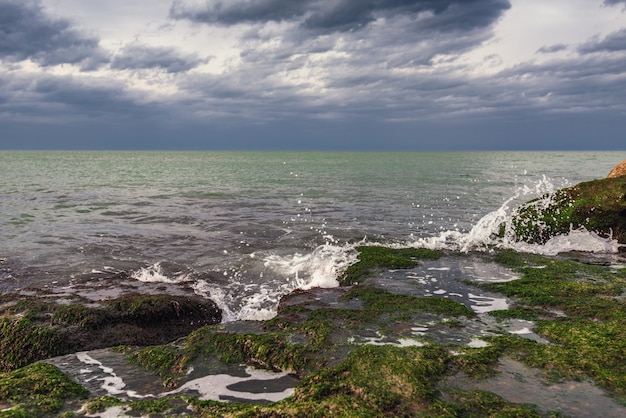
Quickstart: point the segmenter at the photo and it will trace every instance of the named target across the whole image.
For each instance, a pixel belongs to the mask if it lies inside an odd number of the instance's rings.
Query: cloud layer
[[[620,16],[622,26],[574,43],[545,41],[533,55],[509,64],[498,52],[499,28],[517,3],[506,0],[233,0],[158,0],[166,8],[161,21],[137,27],[135,35],[114,42],[71,17],[55,14],[45,0],[0,0],[0,134],[14,142],[22,135],[32,135],[40,125],[43,132],[72,132],[93,132],[93,138],[112,134],[135,138],[139,147],[163,143],[154,138],[183,132],[188,139],[182,147],[282,147],[293,134],[303,139],[294,147],[359,147],[359,142],[345,137],[352,135],[364,140],[360,147],[380,147],[376,139],[384,136],[390,147],[460,147],[465,139],[468,148],[493,146],[496,142],[483,140],[484,133],[511,125],[532,132],[542,126],[575,125],[583,118],[620,121],[626,114],[626,0],[598,0],[594,10],[609,9]],[[515,147],[525,147],[522,130]],[[562,139],[553,139],[555,148],[567,143]],[[326,146],[318,140],[334,134]],[[0,139],[0,148],[11,146],[8,140]]]
[[[227,2],[219,0],[195,2],[181,0],[175,1],[170,11],[170,16],[175,19],[188,19],[196,22],[227,25],[290,21],[297,22],[300,27],[314,31],[329,32],[353,31],[365,28],[380,19],[391,18],[401,15],[408,16],[422,16],[423,21],[415,26],[433,30],[450,31],[489,26],[510,6],[508,0],[304,0],[296,2],[288,0],[261,0],[253,2],[245,0],[234,0]]]
[[[49,66],[63,64],[79,64],[85,68],[93,68],[106,61],[106,53],[99,48],[97,39],[83,35],[72,28],[69,20],[51,17],[44,13],[39,2],[31,0],[16,1],[8,0],[0,0],[0,56],[3,60],[12,61],[18,61],[30,59],[43,66]]]

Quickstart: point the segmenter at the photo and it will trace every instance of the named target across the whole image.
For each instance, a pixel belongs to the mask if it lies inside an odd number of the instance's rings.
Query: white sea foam
[[[337,245],[326,244],[317,247],[313,252],[304,255],[297,253],[293,255],[283,256],[271,255],[265,258],[264,264],[266,268],[271,270],[287,278],[292,284],[292,288],[307,289],[318,287],[326,288],[338,286],[337,278],[342,271],[357,260],[357,256],[352,245],[341,246]]]
[[[100,369],[103,376],[95,377],[92,379],[102,381],[101,388],[111,395],[114,396],[124,394],[130,397],[139,398],[145,398],[146,396],[139,395],[136,391],[130,390],[126,390],[126,383],[124,383],[123,379],[116,374],[113,369],[104,365],[99,361],[90,356],[87,352],[80,352],[76,354],[77,359],[83,363],[90,366],[96,366]],[[85,374],[92,373],[92,370],[81,370],[81,373]]]
[[[196,280],[193,284],[194,291],[198,294],[211,299],[223,310],[223,321],[228,322],[238,320],[267,320],[275,316],[280,298],[296,289],[327,288],[337,287],[339,284],[337,279],[345,268],[357,261],[357,255],[353,245],[342,246],[331,244],[326,244],[317,247],[312,252],[305,254],[298,253],[287,255],[270,254],[265,256],[258,254],[248,260],[253,263],[262,263],[259,275],[263,279],[250,282],[251,278],[236,272],[225,272],[229,279],[229,284],[220,284],[210,283],[204,280]]]
[[[188,280],[190,276],[186,273],[179,272],[171,277],[166,274],[160,262],[158,262],[146,267],[131,273],[131,277],[139,281],[144,282],[169,283],[180,283]]]
[[[508,309],[508,304],[505,298],[494,298],[482,295],[477,295],[470,293],[468,294],[470,301],[472,303],[471,308],[477,313],[484,313],[497,310],[504,310]]]
[[[242,392],[231,389],[235,384],[248,381],[271,381],[286,376],[289,372],[280,372],[276,373],[250,367],[246,368],[247,377],[232,376],[227,374],[210,375],[189,381],[177,389],[169,392],[162,393],[158,396],[166,396],[192,390],[200,393],[199,400],[206,400],[223,401],[223,397],[228,396],[250,400],[277,402],[292,395],[295,389],[291,388],[287,388],[279,392],[266,392],[260,393]]]
[[[467,345],[468,347],[473,348],[481,348],[488,347],[490,344],[487,342],[483,340],[476,338],[474,338],[470,340],[470,341]]]
[[[325,244],[318,247],[308,254],[279,255],[273,254],[266,256],[263,260],[263,278],[277,278],[283,282],[272,285],[272,283],[256,285],[254,293],[244,298],[235,319],[244,320],[262,320],[269,319],[275,316],[279,298],[299,288],[305,290],[317,287],[324,288],[338,287],[338,278],[345,268],[357,261],[357,255],[352,245],[341,246],[332,244]]]

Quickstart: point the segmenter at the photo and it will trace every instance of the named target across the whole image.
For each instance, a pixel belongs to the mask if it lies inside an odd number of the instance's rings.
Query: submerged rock
[[[626,176],[626,160],[624,160],[613,168],[608,175],[607,178],[611,178],[623,176]]]
[[[516,240],[525,242],[543,244],[553,237],[568,233],[572,230],[583,228],[602,237],[611,237],[617,240],[619,244],[626,244],[626,176],[623,175],[581,183],[572,187],[561,189],[553,193],[530,201],[519,208],[513,216],[511,226]],[[625,169],[626,164],[622,163]]]

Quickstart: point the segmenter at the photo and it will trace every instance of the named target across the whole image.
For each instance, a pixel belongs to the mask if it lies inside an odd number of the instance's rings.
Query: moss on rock
[[[69,349],[68,344],[64,340],[61,333],[56,330],[38,325],[25,318],[0,318],[0,371],[10,371],[24,366],[40,359],[47,358],[65,353]]]
[[[47,363],[35,363],[26,367],[8,373],[0,374],[0,403],[4,407],[0,414],[4,417],[29,417],[48,416],[61,411],[68,400],[85,399],[89,393],[85,388],[71,380],[55,367]]]
[[[84,301],[76,300],[67,306],[51,301],[44,301],[31,297],[14,295],[17,300],[13,303],[5,306],[0,319],[0,371],[10,371],[36,361],[67,353],[121,345],[144,346],[162,344],[184,336],[202,326],[214,324],[221,322],[221,311],[212,301],[199,297],[192,297],[165,295],[147,295],[132,293],[111,300],[103,301],[100,306],[86,306]]]
[[[359,261],[348,267],[339,280],[341,285],[351,285],[355,284],[379,270],[384,269],[409,269],[418,265],[418,259],[437,259],[441,257],[442,253],[438,251],[421,248],[391,248],[380,246],[361,246],[356,248],[359,253]]]

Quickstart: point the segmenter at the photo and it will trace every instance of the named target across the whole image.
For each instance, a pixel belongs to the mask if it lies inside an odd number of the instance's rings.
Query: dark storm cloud
[[[47,78],[41,79],[34,83],[32,93],[36,94],[46,103],[71,107],[94,113],[116,109],[116,112],[128,107],[123,92],[113,86],[89,86],[70,77],[59,77],[55,78]]]
[[[184,19],[204,23],[229,25],[243,23],[263,23],[271,21],[295,21],[305,28],[325,32],[338,32],[362,28],[380,17],[389,17],[397,15],[417,15],[421,13],[430,13],[436,18],[427,19],[419,23],[441,31],[462,30],[488,26],[500,17],[502,13],[510,7],[509,0],[323,0],[303,0],[295,2],[291,0],[260,0],[256,1],[236,0],[225,2],[218,0],[209,0],[191,5],[182,0],[177,0],[170,9],[170,16],[175,19]]]
[[[179,19],[187,19],[198,22],[207,23],[218,23],[228,25],[233,24],[288,20],[293,19],[304,14],[308,6],[317,0],[303,0],[299,1],[287,0],[262,0],[250,1],[246,0],[208,1],[201,5],[188,5],[186,1],[176,0],[169,11],[172,18]]]
[[[579,47],[578,50],[581,54],[586,54],[598,52],[611,52],[626,51],[626,28],[610,34],[602,39],[594,38]]]
[[[109,80],[93,79],[85,80],[77,77],[65,76],[22,74],[16,73],[0,74],[0,125],[7,123],[21,121],[26,124],[49,123],[56,125],[80,121],[140,119],[151,114],[158,118],[163,116],[157,104],[147,103],[128,91],[122,83]]]
[[[111,68],[121,70],[152,69],[159,68],[171,73],[185,72],[190,70],[207,61],[206,59],[201,59],[195,54],[184,54],[172,47],[157,47],[135,44],[123,48],[120,53],[115,56],[111,64]]]
[[[80,64],[84,70],[94,69],[107,60],[106,54],[100,49],[98,40],[84,35],[73,29],[69,21],[49,16],[44,12],[38,0],[0,0],[0,58],[10,61],[18,61],[30,59],[44,66],[63,64]]]

